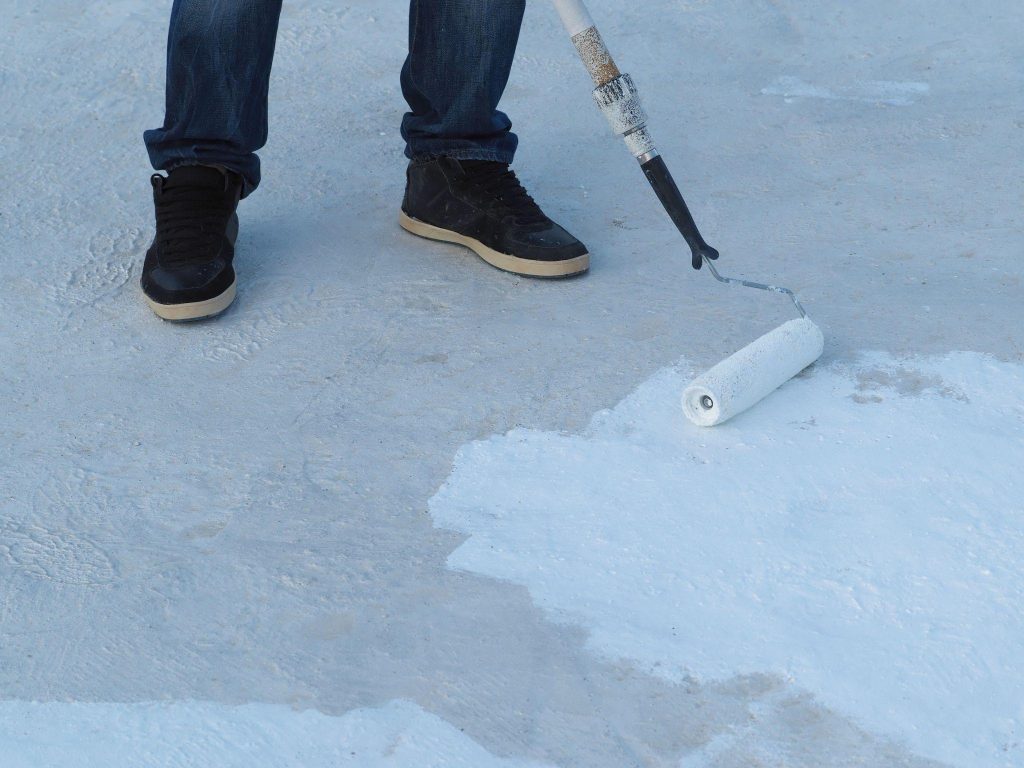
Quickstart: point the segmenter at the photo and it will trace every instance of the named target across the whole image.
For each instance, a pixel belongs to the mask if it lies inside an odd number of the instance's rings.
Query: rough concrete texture
[[[463,251],[410,238],[395,225],[405,169],[396,128],[403,108],[397,82],[406,37],[403,3],[286,1],[272,87],[271,142],[264,154],[265,184],[241,209],[240,299],[219,321],[181,328],[159,322],[141,302],[135,282],[153,223],[141,131],[160,121],[167,3],[8,0],[0,43],[0,403],[0,699],[131,703],[162,700],[287,704],[333,715],[406,698],[456,727],[496,756],[539,759],[560,766],[674,766],[721,734],[742,734],[716,756],[714,766],[924,766],[914,755],[762,675],[676,685],[591,656],[581,630],[549,622],[521,587],[445,568],[461,537],[434,528],[426,509],[462,443],[518,426],[573,431],[679,356],[709,366],[789,316],[785,300],[728,288],[690,270],[688,252],[590,99],[588,78],[548,4],[532,3],[506,103],[522,139],[517,168],[547,211],[589,244],[593,273],[569,282],[536,282],[496,272]],[[794,287],[827,336],[826,361],[850,359],[864,349],[927,354],[966,350],[1022,359],[1020,142],[1024,6],[1004,1],[825,4],[802,0],[657,1],[637,6],[596,0],[591,7],[617,60],[645,92],[653,130],[711,243],[722,251],[721,270]]]

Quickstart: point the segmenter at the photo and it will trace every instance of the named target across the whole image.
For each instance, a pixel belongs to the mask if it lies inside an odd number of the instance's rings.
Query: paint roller
[[[823,352],[824,340],[822,332],[811,320],[793,292],[785,288],[722,276],[713,264],[720,254],[704,241],[678,188],[656,148],[647,126],[647,118],[637,89],[631,77],[618,69],[582,0],[552,0],[582,60],[595,83],[594,98],[616,134],[621,136],[636,159],[663,206],[692,250],[692,267],[698,270],[705,264],[714,278],[722,283],[783,294],[792,301],[800,316],[764,335],[694,380],[682,393],[682,407],[688,419],[701,426],[714,426],[748,409],[817,360]]]

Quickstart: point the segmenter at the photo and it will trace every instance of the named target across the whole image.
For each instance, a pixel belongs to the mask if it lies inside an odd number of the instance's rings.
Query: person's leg
[[[403,119],[402,134],[407,143],[406,154],[411,160],[445,156],[459,159],[486,160],[511,163],[517,146],[517,137],[510,131],[511,121],[497,107],[508,80],[523,18],[525,0],[411,0],[409,54],[402,72],[402,89],[411,110]]]
[[[146,131],[145,140],[153,167],[159,170],[168,170],[181,165],[217,165],[238,173],[244,180],[244,194],[251,192],[260,181],[260,164],[255,152],[265,144],[267,137],[267,104],[269,80],[282,0],[174,0],[168,42],[165,121],[160,129]]]
[[[152,177],[156,218],[156,236],[145,257],[140,282],[146,301],[158,316],[167,320],[193,320],[213,316],[227,309],[235,297],[234,246],[238,230],[237,204],[240,198],[255,189],[260,179],[260,164],[255,152],[266,142],[268,85],[282,0],[174,0],[168,42],[165,121],[162,128],[145,132],[145,140],[154,168],[170,172]]]
[[[410,51],[402,73],[402,89],[411,109],[401,125],[409,162],[406,189],[399,218],[401,227],[418,236],[468,247],[488,263],[503,270],[538,277],[564,277],[585,272],[590,264],[586,246],[545,215],[509,168],[518,145],[508,117],[496,109],[509,77],[523,16],[525,0],[412,0],[410,12]]]

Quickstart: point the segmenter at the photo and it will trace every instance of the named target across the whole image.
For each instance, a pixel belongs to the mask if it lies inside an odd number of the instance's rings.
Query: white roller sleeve
[[[820,329],[808,319],[802,318],[785,323],[739,351],[693,381],[683,392],[682,405],[686,416],[698,426],[715,426],[748,409],[819,358],[823,352],[824,337]],[[714,405],[709,409],[701,402],[707,396]]]
[[[596,25],[584,3],[579,0],[553,0],[565,27],[571,38]]]

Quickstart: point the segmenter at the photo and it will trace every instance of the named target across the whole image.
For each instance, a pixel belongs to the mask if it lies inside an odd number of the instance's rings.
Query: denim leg
[[[174,0],[168,42],[165,121],[162,128],[146,131],[144,137],[153,167],[159,170],[168,170],[176,166],[201,163],[222,165],[243,175],[245,195],[255,189],[260,179],[260,162],[255,152],[266,143],[268,130],[267,105],[269,80],[282,0]]]
[[[511,162],[517,146],[517,137],[510,131],[511,121],[497,107],[508,80],[523,18],[525,0],[411,0],[409,54],[402,72],[402,89],[411,111],[405,115],[401,128],[408,158],[421,158],[438,156]]]

